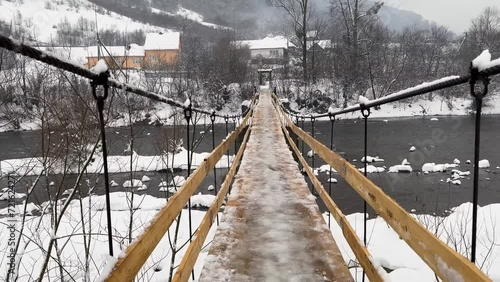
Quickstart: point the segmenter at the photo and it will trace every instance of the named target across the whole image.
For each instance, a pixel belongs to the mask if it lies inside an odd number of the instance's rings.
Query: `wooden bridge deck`
[[[224,213],[224,217],[217,232],[207,258],[199,281],[352,281],[352,277],[309,189],[286,143],[280,124],[278,114],[273,106],[269,93],[263,93],[255,110],[252,130],[243,159]]]

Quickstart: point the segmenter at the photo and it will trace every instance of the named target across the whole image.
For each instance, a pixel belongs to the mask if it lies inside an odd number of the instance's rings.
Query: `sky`
[[[472,19],[476,18],[487,6],[493,6],[500,9],[500,0],[385,0],[384,2],[391,6],[401,9],[413,11],[423,16],[424,18],[445,26],[456,33],[461,33],[467,30],[470,26]]]

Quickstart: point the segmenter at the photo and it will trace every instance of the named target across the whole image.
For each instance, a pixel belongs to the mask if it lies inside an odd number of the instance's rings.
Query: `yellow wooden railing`
[[[479,268],[439,239],[416,220],[379,187],[367,178],[351,164],[337,154],[296,126],[280,106],[278,98],[274,97],[274,103],[282,118],[283,128],[286,132],[286,127],[302,140],[328,164],[335,168],[346,181],[397,233],[426,263],[443,281],[492,281]],[[343,215],[318,181],[313,181],[316,189],[342,229],[345,236],[360,263],[363,267],[370,279],[380,279],[374,272],[373,265],[366,249],[360,243],[354,232]],[[302,157],[296,146],[292,145],[297,156]],[[309,176],[313,179],[308,165],[304,165]],[[287,135],[291,144],[293,140]]]
[[[242,122],[229,137],[222,142],[203,162],[191,175],[182,186],[169,200],[166,206],[160,210],[150,222],[148,227],[138,236],[132,244],[128,246],[120,257],[111,271],[105,281],[116,282],[122,282],[133,281],[135,277],[174,221],[177,216],[186,205],[191,196],[201,184],[204,179],[226,152],[242,133],[250,121],[254,111],[250,110]],[[245,143],[248,137],[249,131],[246,132],[244,141],[233,163],[230,171],[224,182],[220,192],[218,193],[217,200],[211,207],[202,222],[200,227],[196,233],[194,238],[189,247],[188,252],[185,256],[175,276],[177,281],[187,281],[190,272],[191,272],[204,240],[222,203],[224,196],[227,191],[234,176],[236,168],[245,148]]]

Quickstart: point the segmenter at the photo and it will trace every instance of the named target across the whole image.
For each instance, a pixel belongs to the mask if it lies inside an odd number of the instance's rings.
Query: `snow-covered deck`
[[[352,281],[352,277],[309,189],[287,145],[279,124],[279,118],[272,104],[269,93],[262,93],[255,112],[251,135],[225,211],[223,220],[218,229],[207,258],[199,281]]]

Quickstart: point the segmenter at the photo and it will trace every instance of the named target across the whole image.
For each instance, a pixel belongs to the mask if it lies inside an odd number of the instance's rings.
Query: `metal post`
[[[108,233],[109,255],[113,257],[113,245],[112,226],[111,211],[110,196],[109,175],[107,157],[108,159],[107,148],[105,127],[104,112],[104,103],[108,96],[109,90],[108,81],[109,73],[105,72],[100,74],[98,79],[91,82],[92,94],[96,101],[99,116],[101,139],[102,143],[103,159],[104,179],[106,198],[106,207],[107,217]],[[99,85],[103,86],[104,92],[103,96],[97,95],[97,86]]]
[[[215,125],[215,121],[216,115],[215,117],[215,112],[216,111],[212,112],[211,116],[210,116],[212,128],[212,138],[213,150],[215,150],[215,128],[214,123]],[[217,166],[214,166],[213,175],[214,173],[214,194],[216,197],[218,193],[217,184]],[[217,212],[217,226],[219,226],[219,217]]]
[[[225,140],[228,137],[229,131],[228,127],[229,117],[227,114],[224,118],[225,122],[225,129],[226,135]],[[230,163],[229,156],[230,158],[229,151],[230,151],[228,147],[227,154],[227,169],[228,169],[227,173],[229,173],[230,167]],[[230,186],[229,193],[231,193],[231,188]]]
[[[476,106],[475,134],[474,153],[474,169],[473,192],[472,238],[471,241],[471,262],[475,264],[476,258],[477,225],[478,194],[479,186],[479,169],[480,147],[481,123],[481,118],[483,98],[487,95],[488,91],[489,79],[480,75],[478,69],[471,66],[471,76],[470,87],[471,95],[475,98]],[[484,89],[476,90],[476,84],[479,79]]]
[[[334,125],[336,118],[334,115],[330,114],[329,113],[330,122],[331,120],[330,143],[330,150],[333,151],[333,142],[334,134],[333,129],[334,131]],[[331,198],[332,194],[332,184],[331,180],[333,171],[331,166],[330,164],[329,179],[329,195]],[[329,210],[328,215],[329,213],[328,221],[328,225],[330,229],[331,227],[331,213]]]
[[[313,138],[315,138],[315,118],[312,114],[311,116],[311,126],[312,128],[311,133]],[[315,153],[313,149],[311,147],[312,157],[312,170],[314,171],[316,169],[315,166]],[[316,194],[315,190],[311,185],[311,192],[314,194]]]
[[[191,149],[190,126],[192,114],[192,105],[190,102],[189,105],[185,108],[184,109],[184,115],[186,120],[187,128],[187,133],[186,131],[187,139],[187,152],[188,158],[187,156],[188,168],[188,169],[187,175],[188,179],[191,173]],[[188,207],[189,229],[189,235],[190,233],[189,242],[193,241],[192,240],[193,233],[192,230],[192,213],[191,202],[191,198],[190,196],[188,203]],[[191,275],[192,273],[192,277],[193,281],[195,279],[194,274],[194,270],[193,268]]]
[[[368,146],[368,117],[369,117],[371,113],[370,108],[363,108],[361,112],[364,118],[364,176],[367,177],[367,170],[368,158],[367,160],[368,154],[367,155]],[[364,218],[363,222],[364,224],[363,235],[363,239],[364,245],[366,248],[367,244],[367,204],[366,200],[363,200],[363,212]],[[362,281],[364,282],[365,280],[365,272],[363,268],[363,276]]]
[[[233,132],[235,132],[236,128],[236,124],[237,118],[235,117],[233,117]],[[237,140],[235,140],[234,147],[234,155],[236,155],[237,149]]]

